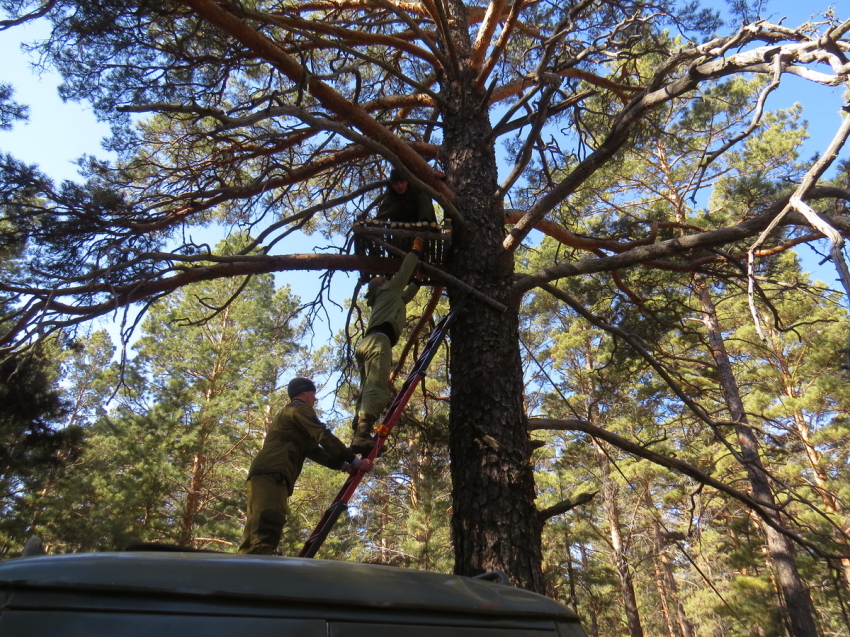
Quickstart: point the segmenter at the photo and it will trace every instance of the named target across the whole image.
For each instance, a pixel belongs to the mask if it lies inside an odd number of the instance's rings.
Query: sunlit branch
[[[258,55],[272,64],[297,85],[304,85],[313,96],[343,122],[347,122],[361,129],[366,136],[385,147],[404,164],[412,169],[446,200],[453,201],[454,196],[422,159],[410,146],[389,131],[360,107],[346,99],[327,84],[312,76],[294,59],[283,51],[266,36],[252,28],[236,16],[210,0],[184,0],[205,19],[233,37]]]
[[[371,112],[389,109],[410,109],[418,107],[436,107],[435,101],[425,94],[408,94],[406,95],[394,95],[381,97],[361,103],[360,105],[366,112]]]
[[[311,0],[294,4],[292,8],[305,13],[310,13],[315,11],[349,9],[373,9],[377,4],[376,0]],[[420,2],[407,2],[403,0],[394,0],[393,5],[399,9],[412,15],[417,15],[424,18],[428,16]]]
[[[469,63],[472,70],[479,71],[487,50],[497,26],[501,20],[507,0],[490,0],[483,20],[479,27],[478,33],[472,48],[472,52]],[[514,4],[523,4],[519,1]]]
[[[511,6],[510,12],[497,41],[493,47],[486,61],[481,68],[475,83],[476,87],[481,90],[498,62],[510,38],[517,26],[520,13],[525,4],[526,0],[514,0]],[[486,52],[486,48],[482,48],[482,54]]]
[[[319,33],[334,36],[349,45],[380,45],[392,50],[402,50],[417,58],[421,59],[431,65],[440,66],[442,62],[437,55],[414,44],[401,34],[389,35],[378,33],[353,30],[338,26],[322,21],[291,17],[279,14],[248,10],[244,14],[259,22],[270,22],[291,32],[308,36]],[[337,48],[341,43],[324,41],[330,46]],[[421,31],[415,35],[425,40],[427,37]]]

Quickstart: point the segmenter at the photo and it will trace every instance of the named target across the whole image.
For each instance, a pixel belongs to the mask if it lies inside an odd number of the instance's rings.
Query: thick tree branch
[[[525,0],[514,0],[511,6],[510,14],[504,25],[497,41],[493,47],[487,60],[483,65],[475,82],[475,87],[479,90],[481,90],[501,56],[510,38],[517,26],[520,13],[525,5]]]
[[[172,276],[141,281],[121,286],[113,286],[107,283],[97,283],[58,290],[38,289],[29,289],[25,292],[36,299],[24,314],[0,339],[0,347],[6,347],[16,342],[22,334],[29,335],[34,328],[32,321],[34,317],[48,313],[53,317],[71,316],[82,317],[87,320],[101,316],[121,307],[161,294],[168,293],[191,283],[229,277],[285,271],[327,270],[356,271],[364,270],[384,274],[391,274],[397,270],[400,264],[397,260],[345,255],[296,254],[281,256],[255,256],[219,257],[208,255],[197,257],[206,261],[217,260],[215,264],[189,267]],[[76,296],[85,298],[91,295],[107,295],[107,301],[88,305],[81,304],[72,305],[56,300],[66,296]],[[0,282],[0,291],[14,291],[9,285]],[[180,255],[162,254],[162,258],[177,259]]]
[[[663,241],[649,245],[637,246],[617,255],[581,260],[574,263],[552,266],[536,273],[518,278],[513,287],[513,293],[517,298],[534,287],[560,278],[620,269],[636,264],[678,255],[694,250],[712,248],[732,243],[755,236],[768,226],[773,218],[790,202],[790,194],[773,204],[762,214],[734,226]],[[818,187],[811,190],[808,197],[815,199],[834,198],[850,200],[850,190],[830,187]],[[831,225],[843,231],[850,231],[850,217],[823,216]],[[783,220],[782,225],[809,225],[808,219],[799,214],[787,214]]]
[[[477,72],[480,71],[487,49],[490,44],[497,25],[501,21],[507,0],[491,0],[488,6],[483,20],[480,26],[472,49],[472,53],[469,63],[471,69]],[[515,3],[521,5],[522,2]]]
[[[57,0],[48,0],[42,7],[29,13],[17,18],[0,21],[0,32],[36,19],[45,16],[56,4]]]
[[[593,500],[598,493],[597,491],[586,493],[579,494],[575,499],[568,499],[560,502],[550,507],[538,511],[538,519],[542,522],[567,512],[577,507]]]

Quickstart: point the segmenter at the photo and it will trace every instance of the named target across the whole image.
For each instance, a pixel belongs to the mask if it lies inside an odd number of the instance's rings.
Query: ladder
[[[386,413],[383,423],[376,426],[377,439],[374,447],[366,457],[374,461],[380,453],[389,435],[397,423],[417,385],[426,375],[427,369],[452,325],[465,304],[468,297],[464,297],[436,326],[425,347],[416,361],[410,374],[395,397]],[[314,557],[338,519],[347,506],[349,501],[365,474],[358,471],[347,479],[299,553],[298,557]]]

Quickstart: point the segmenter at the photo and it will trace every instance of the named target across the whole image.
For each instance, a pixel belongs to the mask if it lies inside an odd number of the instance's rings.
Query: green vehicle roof
[[[10,559],[0,563],[0,588],[21,590],[48,589],[56,591],[124,593],[189,598],[208,597],[299,604],[380,609],[386,611],[434,612],[549,618],[557,621],[576,622],[578,617],[568,607],[543,596],[510,586],[471,578],[378,565],[310,559],[206,553],[127,553],[75,554]]]

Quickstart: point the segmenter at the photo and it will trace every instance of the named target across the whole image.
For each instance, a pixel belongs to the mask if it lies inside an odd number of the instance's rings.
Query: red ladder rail
[[[383,423],[376,427],[377,439],[375,445],[366,458],[373,461],[377,458],[391,432],[395,426],[420,380],[426,376],[426,371],[454,321],[466,302],[464,297],[438,324],[432,333],[425,347],[414,365],[413,369],[387,411]],[[354,475],[349,476],[313,531],[298,555],[300,557],[314,557],[343,511],[347,509],[348,502],[366,474],[358,470]]]

